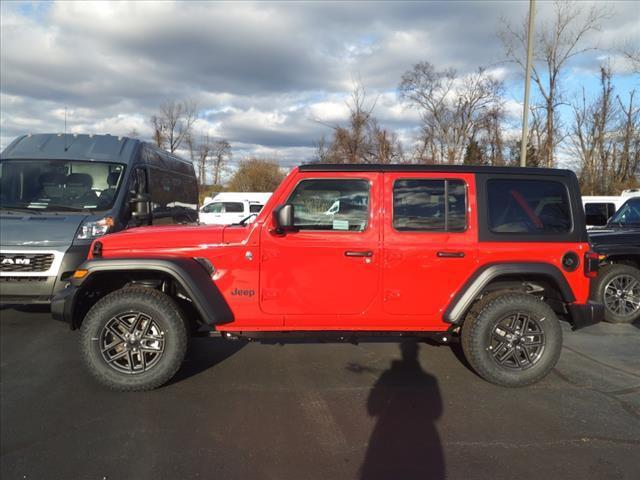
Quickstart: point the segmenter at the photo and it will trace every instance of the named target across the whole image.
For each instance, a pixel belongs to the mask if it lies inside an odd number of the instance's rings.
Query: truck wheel
[[[472,367],[481,377],[495,384],[508,387],[518,387],[533,384],[544,378],[555,365],[561,353],[562,333],[557,317],[551,308],[544,302],[528,294],[520,293],[506,293],[486,303],[477,316],[469,316],[463,325],[461,341],[465,356]]]
[[[605,320],[612,323],[630,323],[639,318],[640,318],[640,270],[630,266],[621,264],[612,264],[601,269],[593,287],[596,299],[605,305]]]
[[[114,390],[127,391],[137,391],[150,390],[158,387],[170,380],[180,367],[186,353],[188,333],[185,322],[179,309],[173,300],[162,292],[146,287],[127,287],[111,293],[98,301],[90,310],[84,320],[81,329],[81,353],[84,363],[91,375],[104,385]]]

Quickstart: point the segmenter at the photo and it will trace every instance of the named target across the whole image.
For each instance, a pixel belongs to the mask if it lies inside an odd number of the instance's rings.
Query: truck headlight
[[[77,239],[90,239],[98,237],[107,234],[113,226],[114,222],[112,217],[107,216],[99,220],[86,222],[80,227],[80,230],[77,235]]]

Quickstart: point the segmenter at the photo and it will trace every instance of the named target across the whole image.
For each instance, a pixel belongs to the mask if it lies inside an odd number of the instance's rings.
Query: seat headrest
[[[71,185],[83,186],[89,188],[91,188],[93,184],[93,180],[90,174],[82,173],[71,173],[66,178],[66,183],[68,186]]]
[[[57,186],[65,184],[66,177],[64,174],[53,172],[47,172],[39,175],[39,180],[41,185],[55,185]]]

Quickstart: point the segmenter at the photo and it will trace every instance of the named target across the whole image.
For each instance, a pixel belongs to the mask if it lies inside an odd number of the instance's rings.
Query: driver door
[[[285,325],[291,328],[311,329],[321,327],[343,327],[348,324],[342,317],[342,324],[338,322],[338,316],[361,315],[371,306],[378,293],[380,271],[379,202],[380,192],[379,173],[365,172],[341,173],[338,179],[331,173],[315,172],[306,176],[302,175],[286,203],[293,205],[296,231],[280,234],[276,233],[271,218],[265,223],[261,235],[260,306],[265,313],[285,315]]]

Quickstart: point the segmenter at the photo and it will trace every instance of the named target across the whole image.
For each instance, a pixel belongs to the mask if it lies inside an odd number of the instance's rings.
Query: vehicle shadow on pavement
[[[222,362],[237,352],[245,346],[247,342],[237,341],[230,341],[220,338],[191,338],[189,348],[186,357],[180,369],[169,383],[174,384],[194,376]]]
[[[14,304],[0,304],[0,311],[3,310],[13,309],[14,310],[25,313],[46,313],[50,312],[50,305],[46,304],[28,304],[24,305]]]
[[[360,478],[364,480],[393,478],[406,480],[419,479],[445,479],[445,469],[444,456],[439,436],[435,424],[436,420],[442,415],[443,405],[436,378],[423,370],[418,359],[419,344],[415,342],[406,342],[401,344],[402,359],[392,361],[391,367],[382,374],[370,391],[367,402],[367,411],[372,417],[377,417],[377,421],[369,441],[365,459],[360,471]]]

